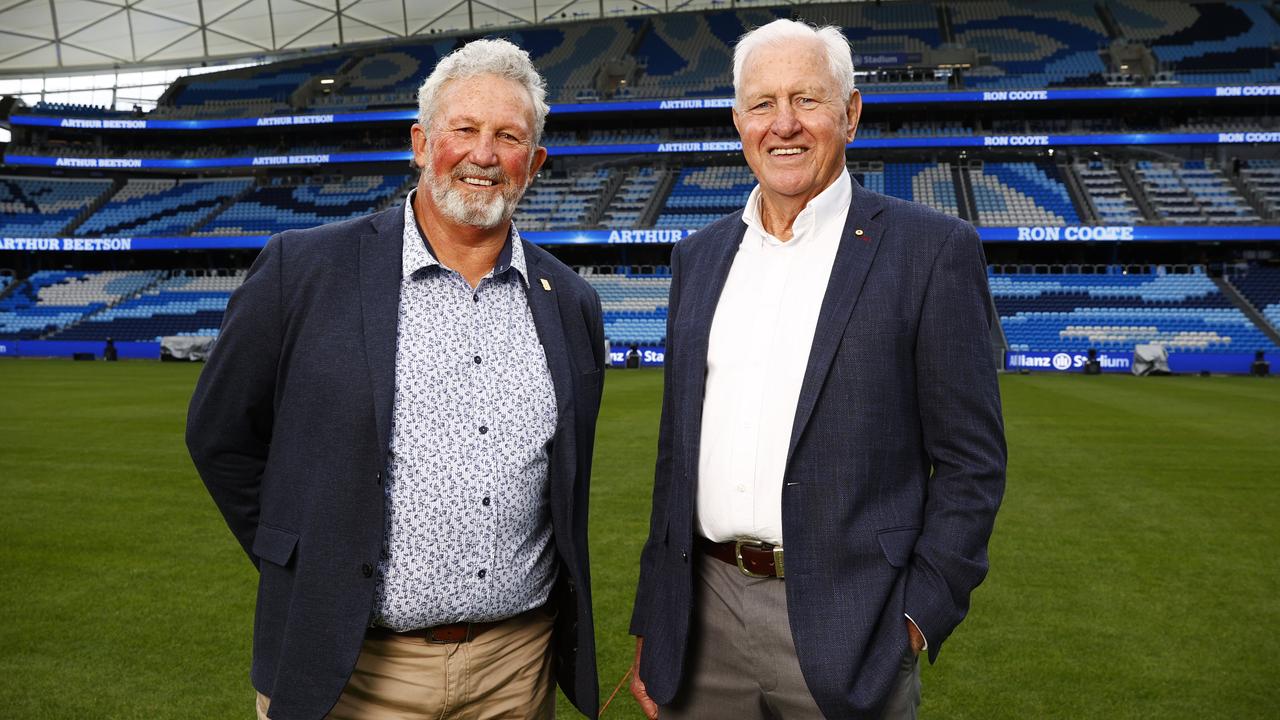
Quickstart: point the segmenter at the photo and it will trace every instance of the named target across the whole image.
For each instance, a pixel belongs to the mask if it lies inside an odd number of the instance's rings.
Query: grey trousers
[[[704,556],[698,557],[694,617],[684,680],[673,704],[660,707],[660,720],[803,720],[824,718],[804,682],[792,638],[787,613],[785,581],[775,578],[750,578],[726,563]],[[887,720],[915,720],[921,696],[918,658],[908,650],[902,659],[899,674],[883,717]]]

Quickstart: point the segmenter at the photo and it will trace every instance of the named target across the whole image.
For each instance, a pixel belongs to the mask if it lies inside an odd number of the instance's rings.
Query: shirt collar
[[[793,235],[788,244],[809,235],[819,222],[830,217],[843,217],[847,212],[852,200],[852,182],[846,167],[838,176],[835,181],[807,203],[795,220],[792,225]],[[750,193],[742,216],[743,222],[762,236],[767,243],[780,245],[781,241],[766,231],[761,218],[761,209],[762,193],[761,188],[758,183]]]
[[[450,270],[439,261],[416,217],[413,207],[414,189],[408,193],[404,206],[404,229],[402,247],[402,277],[410,277],[422,270],[433,266]],[[524,284],[528,285],[528,274],[520,234],[512,222],[506,239],[494,267],[485,277],[498,277],[510,270],[514,269]]]

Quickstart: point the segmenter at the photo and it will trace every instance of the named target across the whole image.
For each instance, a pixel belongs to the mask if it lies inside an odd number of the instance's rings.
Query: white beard
[[[482,228],[495,228],[509,219],[527,187],[518,187],[507,183],[499,194],[490,201],[478,196],[469,197],[467,192],[452,185],[453,179],[465,176],[485,178],[497,183],[510,181],[499,168],[486,169],[464,162],[455,167],[450,175],[429,175],[428,184],[434,203],[445,216],[456,223]],[[425,171],[429,172],[432,165],[431,151],[428,145]]]

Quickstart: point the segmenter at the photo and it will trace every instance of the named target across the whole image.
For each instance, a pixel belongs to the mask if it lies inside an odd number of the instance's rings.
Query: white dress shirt
[[[717,305],[709,337],[696,504],[699,534],[716,542],[748,538],[783,545],[781,503],[786,458],[798,400],[822,303],[852,198],[851,181],[847,171],[805,206],[792,225],[792,238],[784,242],[766,232],[761,219],[759,185],[750,194],[742,219],[747,227]]]

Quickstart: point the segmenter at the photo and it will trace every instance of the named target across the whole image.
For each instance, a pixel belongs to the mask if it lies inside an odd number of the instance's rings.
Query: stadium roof
[[[520,25],[729,6],[728,0],[518,0],[514,2],[470,0],[0,0],[0,76],[160,65],[217,59],[272,58],[305,49],[438,33],[477,31]]]

